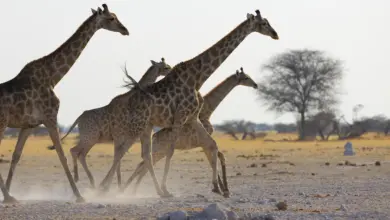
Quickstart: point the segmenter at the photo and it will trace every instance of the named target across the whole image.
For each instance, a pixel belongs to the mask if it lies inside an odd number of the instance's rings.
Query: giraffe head
[[[122,24],[114,13],[110,12],[107,5],[102,3],[103,11],[99,6],[97,10],[91,9],[93,14],[96,15],[96,19],[98,27],[111,31],[120,33],[123,35],[129,35],[129,32],[126,27]]]
[[[255,89],[259,88],[258,87],[258,86],[254,81],[254,80],[249,77],[246,73],[244,73],[243,69],[241,66],[240,70],[237,70],[235,76],[238,81],[238,85],[241,85],[254,88]]]
[[[151,62],[153,67],[157,68],[157,69],[159,76],[166,76],[170,71],[172,69],[170,65],[166,63],[165,64],[165,59],[163,58],[162,57],[160,62],[155,62],[157,61],[151,60]]]
[[[258,9],[254,12],[256,12],[256,15],[255,15],[248,13],[247,15],[247,19],[251,20],[252,26],[250,27],[254,28],[252,30],[253,32],[257,32],[264,35],[271,37],[273,39],[278,40],[279,38],[277,33],[270,24],[267,19],[262,17],[259,10]]]

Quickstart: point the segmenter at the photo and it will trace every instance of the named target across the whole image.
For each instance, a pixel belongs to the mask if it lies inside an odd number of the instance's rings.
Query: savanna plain
[[[77,184],[87,202],[82,204],[75,203],[70,187],[55,151],[50,151],[45,148],[52,143],[48,137],[29,137],[21,159],[17,167],[11,188],[11,194],[19,200],[19,204],[0,204],[0,219],[153,219],[171,211],[184,210],[190,215],[213,203],[218,203],[232,210],[243,219],[250,219],[255,216],[268,214],[269,219],[300,219],[390,219],[390,138],[372,133],[367,134],[358,139],[349,140],[353,145],[355,156],[343,156],[345,141],[332,140],[326,141],[294,141],[295,135],[269,134],[262,139],[248,140],[233,140],[228,136],[216,133],[214,136],[219,146],[220,151],[224,153],[227,160],[227,175],[231,195],[229,199],[212,193],[211,175],[212,171],[201,148],[185,151],[175,151],[168,180],[168,189],[175,196],[171,198],[158,198],[149,174],[145,177],[138,190],[136,195],[131,195],[133,184],[123,193],[119,193],[115,176],[109,193],[103,196],[90,189],[87,176],[79,164],[80,180]],[[99,144],[94,147],[88,155],[87,162],[98,184],[106,174],[113,161],[113,146],[109,144]],[[141,160],[139,143],[136,143],[122,159],[122,178],[125,182]],[[0,150],[0,172],[6,177],[16,140],[12,138],[3,140]],[[73,169],[69,150],[76,142],[75,136],[67,139],[63,145],[68,161],[69,169]],[[161,180],[165,160],[161,160],[155,167],[157,177]]]

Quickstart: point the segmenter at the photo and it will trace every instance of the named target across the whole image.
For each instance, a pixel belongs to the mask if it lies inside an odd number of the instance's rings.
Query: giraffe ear
[[[152,65],[156,65],[158,63],[156,61],[152,60],[150,60],[152,64]]]
[[[254,17],[254,15],[249,13],[247,13],[247,19],[250,19]]]
[[[98,13],[97,12],[95,9],[91,8],[92,14]]]
[[[237,78],[239,78],[239,74],[240,74],[239,70],[236,70],[236,74],[235,74]]]

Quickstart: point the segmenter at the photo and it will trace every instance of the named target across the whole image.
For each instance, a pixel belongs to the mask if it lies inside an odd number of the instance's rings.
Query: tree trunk
[[[299,140],[304,140],[305,138],[305,112],[300,112],[301,119],[300,121],[300,125],[301,129],[299,131]]]

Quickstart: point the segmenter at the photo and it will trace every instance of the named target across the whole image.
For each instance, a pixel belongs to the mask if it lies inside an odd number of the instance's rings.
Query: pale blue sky
[[[2,1],[0,17],[2,21],[2,31],[0,45],[0,57],[2,61],[0,81],[4,82],[12,78],[30,61],[50,53],[66,40],[91,13],[90,7],[95,9],[103,3],[107,3],[110,10],[115,13],[130,32],[130,37],[102,30],[96,33],[76,63],[55,89],[61,101],[59,116],[60,123],[69,125],[85,110],[105,105],[115,96],[127,90],[121,88],[123,76],[120,66],[127,62],[128,71],[138,80],[150,65],[150,59],[158,60],[163,56],[169,64],[174,65],[195,56],[224,36],[245,19],[248,12],[253,13],[257,8],[267,18],[280,36],[280,40],[276,41],[258,34],[252,34],[245,40],[208,80],[200,90],[203,95],[243,65],[246,73],[257,81],[261,76],[259,67],[273,55],[288,49],[310,48],[324,50],[345,61],[346,70],[343,85],[345,94],[341,99],[340,111],[344,113],[349,120],[352,116],[352,107],[359,102],[365,106],[360,114],[369,116],[380,113],[390,116],[390,81],[388,64],[390,47],[389,41],[390,2],[385,0],[329,0],[325,1],[301,0],[288,1],[284,0],[247,0],[243,1],[223,0],[202,0],[192,1],[172,0],[114,1],[70,0],[64,1],[36,0],[34,1]],[[212,123],[218,123],[226,119],[242,119],[269,123],[293,121],[294,117],[290,114],[280,117],[266,111],[259,101],[253,89],[238,86],[221,104],[212,117]]]

